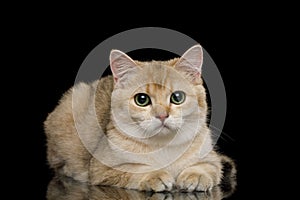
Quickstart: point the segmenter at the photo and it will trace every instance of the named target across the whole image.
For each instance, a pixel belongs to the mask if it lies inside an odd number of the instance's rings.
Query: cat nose
[[[160,119],[163,123],[165,119],[169,117],[169,115],[167,114],[159,114],[161,115],[157,115],[156,118]]]

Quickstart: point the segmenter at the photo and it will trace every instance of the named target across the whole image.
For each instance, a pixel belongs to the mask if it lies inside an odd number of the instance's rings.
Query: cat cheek
[[[148,125],[149,126],[147,122],[143,121],[140,123],[139,122],[139,126],[144,129],[147,129]]]
[[[175,107],[177,108],[171,108],[170,117],[170,119],[176,119],[182,116],[182,109],[179,107]]]
[[[146,109],[142,109],[135,106],[131,106],[135,108],[130,108],[130,115],[132,119],[133,117],[133,119],[141,124],[145,121],[150,121],[149,116],[149,111]]]
[[[182,124],[183,121],[181,117],[180,116],[175,118],[170,118],[170,119],[167,124],[170,128],[176,130],[176,129],[181,128]]]

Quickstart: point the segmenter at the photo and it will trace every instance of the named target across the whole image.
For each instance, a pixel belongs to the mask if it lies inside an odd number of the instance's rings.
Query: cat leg
[[[140,190],[143,191],[156,191],[154,192],[168,191],[172,190],[175,182],[174,178],[172,177],[170,173],[164,170],[159,170],[151,172],[145,173],[131,173],[114,169],[106,166],[102,164],[98,161],[92,158],[90,165],[90,183],[93,185],[98,185],[115,186],[123,188]],[[135,168],[143,167],[143,165],[133,164],[124,164],[128,167]]]
[[[81,146],[77,145],[79,143],[73,143],[69,145],[68,143],[64,143],[64,145],[57,145],[61,143],[51,138],[48,141],[47,156],[50,167],[54,169],[55,173],[57,173],[61,175],[70,177],[78,181],[83,182],[88,182],[88,168],[90,158],[90,154]],[[73,141],[77,141],[74,138]]]
[[[183,170],[178,176],[176,182],[176,187],[181,190],[184,190],[189,192],[194,191],[206,191],[210,190],[215,186],[219,184],[220,184],[222,176],[222,167],[221,163],[217,162],[213,163],[209,162],[203,162],[196,164],[189,167]]]
[[[131,177],[129,184],[127,186],[128,188],[146,191],[153,191],[157,192],[166,191],[170,191],[172,190],[175,183],[175,182],[174,178],[170,175],[170,173],[164,170],[159,170],[157,171],[140,174],[132,174]]]
[[[82,182],[88,182],[88,172],[87,168],[88,168],[84,162],[80,161],[73,161],[75,162],[70,162],[66,163],[63,167],[58,170],[58,174],[59,173],[66,176],[71,177],[75,180]]]

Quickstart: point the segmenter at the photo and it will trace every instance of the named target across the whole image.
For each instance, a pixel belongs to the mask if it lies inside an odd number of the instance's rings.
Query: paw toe
[[[196,189],[198,191],[207,191],[212,189],[213,185],[213,180],[209,177],[205,175],[201,175],[199,178],[199,183]]]
[[[213,186],[213,182],[211,178],[205,175],[201,174],[188,174],[181,176],[177,179],[177,183],[176,184],[178,188],[178,189],[190,192],[195,191],[205,191],[210,190]]]

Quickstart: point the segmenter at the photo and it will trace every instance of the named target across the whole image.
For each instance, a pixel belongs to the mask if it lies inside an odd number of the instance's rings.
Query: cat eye
[[[181,104],[185,101],[185,97],[186,97],[184,92],[182,91],[176,91],[172,93],[170,101],[172,102],[170,103],[173,103],[177,105]]]
[[[138,106],[144,107],[150,104],[151,104],[151,102],[150,98],[147,94],[143,93],[140,93],[136,94],[134,98],[135,102]]]

